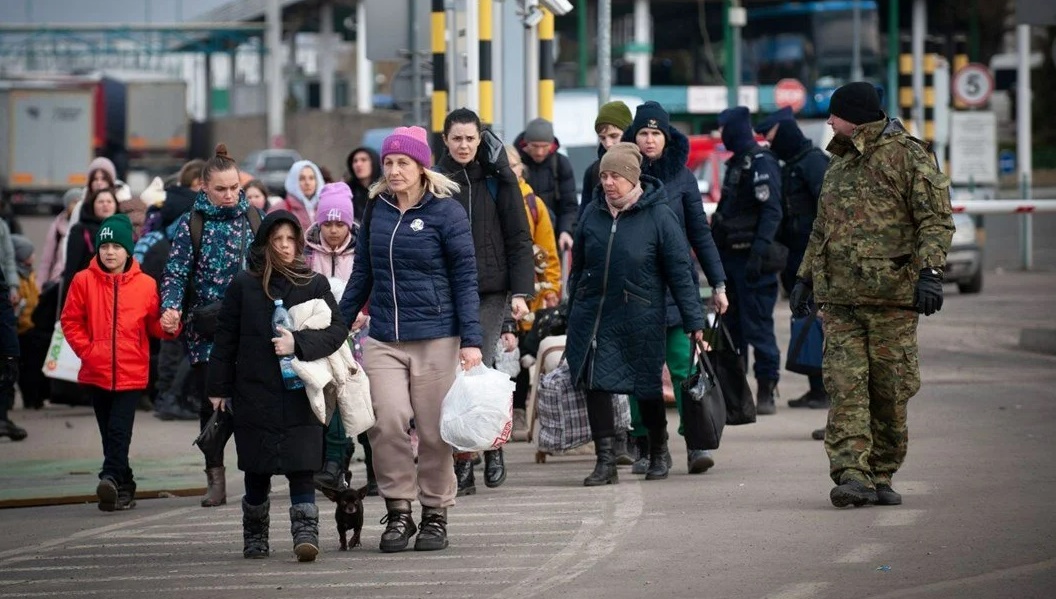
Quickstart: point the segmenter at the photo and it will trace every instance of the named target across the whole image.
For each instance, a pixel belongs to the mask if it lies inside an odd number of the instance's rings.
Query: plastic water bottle
[[[289,355],[280,357],[280,365],[283,381],[286,389],[292,390],[304,388],[304,383],[297,375],[292,366],[293,355]],[[275,308],[272,319],[272,324],[273,332],[277,338],[279,337],[279,327],[292,331],[293,327],[292,319],[287,311],[284,307],[283,300],[278,299],[274,301]]]

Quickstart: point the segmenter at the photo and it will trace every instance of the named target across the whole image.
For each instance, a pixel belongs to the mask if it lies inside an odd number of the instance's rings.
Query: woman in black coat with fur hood
[[[309,270],[303,259],[304,236],[296,217],[284,210],[268,214],[261,224],[248,254],[246,269],[238,273],[225,293],[208,369],[208,392],[215,409],[232,411],[239,469],[244,470],[246,494],[243,500],[244,557],[259,558],[268,556],[269,492],[271,475],[284,474],[289,481],[291,502],[290,514],[295,553],[300,561],[313,561],[318,551],[318,521],[313,474],[323,464],[324,428],[312,411],[305,389],[286,390],[280,368],[279,357],[292,354],[306,363],[333,355],[346,340],[349,331],[342,319],[326,278]],[[284,331],[278,338],[273,334],[271,322],[276,300],[282,299],[286,309],[313,300],[323,300],[331,311],[331,326],[318,330]]]

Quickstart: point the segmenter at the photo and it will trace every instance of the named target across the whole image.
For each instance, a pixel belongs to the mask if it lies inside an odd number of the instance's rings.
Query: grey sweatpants
[[[432,340],[385,343],[369,338],[363,343],[365,368],[369,381],[376,423],[368,432],[372,453],[374,469],[381,496],[387,499],[413,500],[416,496],[423,506],[440,508],[455,505],[456,485],[451,447],[440,436],[440,418],[443,399],[454,382],[459,361],[460,340],[457,336]],[[410,446],[409,423],[413,417],[419,439],[417,467]]]

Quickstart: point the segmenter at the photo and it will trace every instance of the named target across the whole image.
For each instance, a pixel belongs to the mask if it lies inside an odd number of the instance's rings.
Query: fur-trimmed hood
[[[672,126],[663,151],[659,158],[655,160],[643,159],[642,174],[652,176],[666,183],[671,182],[684,168],[688,159],[690,147],[688,138]],[[629,130],[623,134],[621,141],[635,143],[634,137]]]

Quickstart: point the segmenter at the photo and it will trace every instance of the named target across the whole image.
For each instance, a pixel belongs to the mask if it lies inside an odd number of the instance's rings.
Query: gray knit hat
[[[551,143],[555,140],[553,125],[550,121],[542,118],[536,118],[529,122],[526,126],[524,133],[524,140],[527,142],[546,142]]]

